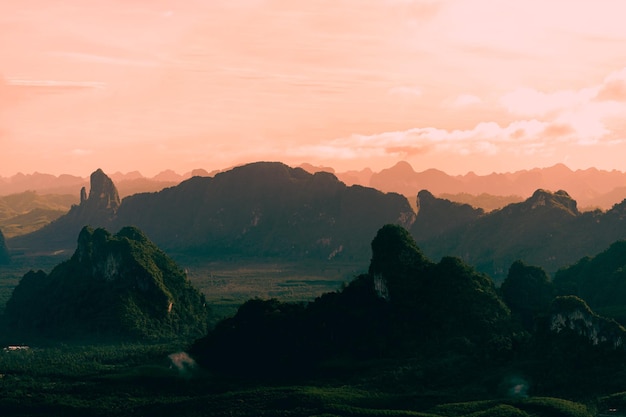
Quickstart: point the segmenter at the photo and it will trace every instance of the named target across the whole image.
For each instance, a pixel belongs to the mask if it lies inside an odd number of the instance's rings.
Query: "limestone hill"
[[[30,271],[23,277],[6,306],[5,317],[10,330],[19,334],[42,336],[52,338],[154,339],[192,336],[202,334],[207,328],[207,309],[203,295],[193,288],[182,270],[138,229],[131,227],[122,228],[115,236],[103,229],[84,228],[79,234],[77,250],[70,259],[56,266],[50,273]]]

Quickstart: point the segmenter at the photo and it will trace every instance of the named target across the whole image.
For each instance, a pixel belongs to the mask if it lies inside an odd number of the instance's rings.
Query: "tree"
[[[511,265],[507,277],[501,286],[501,292],[503,299],[511,310],[512,314],[518,318],[526,330],[531,330],[536,316],[547,311],[554,296],[554,287],[547,273],[540,267],[526,265],[523,261],[519,260]]]
[[[402,310],[409,310],[413,309],[423,283],[426,271],[433,265],[423,254],[408,231],[401,226],[389,224],[381,228],[371,243],[372,257],[369,268],[369,274],[378,282],[382,281],[382,285],[378,284],[381,293],[388,291],[388,296],[391,302]]]

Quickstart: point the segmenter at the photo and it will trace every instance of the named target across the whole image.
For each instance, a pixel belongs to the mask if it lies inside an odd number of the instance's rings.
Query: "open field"
[[[343,284],[349,282],[358,274],[366,271],[367,266],[348,263],[284,262],[257,260],[224,261],[218,262],[203,262],[195,260],[184,259],[177,262],[186,272],[190,280],[205,296],[216,318],[222,318],[234,314],[238,306],[247,300],[253,298],[267,299],[272,298],[292,302],[309,301],[324,293],[339,290]]]

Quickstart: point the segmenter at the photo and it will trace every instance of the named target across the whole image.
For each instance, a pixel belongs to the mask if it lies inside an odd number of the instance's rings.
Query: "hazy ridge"
[[[614,170],[609,171],[590,168],[583,170],[572,170],[563,164],[545,168],[534,168],[520,171],[479,175],[472,172],[454,176],[436,169],[417,171],[407,162],[402,161],[376,173],[369,168],[340,172],[331,167],[313,165],[305,163],[297,166],[311,173],[330,172],[347,185],[359,185],[376,188],[384,192],[397,192],[412,200],[420,190],[427,190],[435,195],[462,202],[472,202],[474,206],[488,211],[530,197],[534,191],[541,188],[555,191],[561,189],[566,190],[578,203],[582,210],[597,208],[607,210],[626,197],[626,172]],[[66,175],[56,176],[42,173],[24,174],[20,173],[9,177],[0,177],[0,196],[28,191],[35,191],[40,194],[75,194],[78,189],[89,184],[88,178]],[[209,171],[196,169],[181,175],[171,170],[166,170],[152,177],[146,177],[136,171],[125,173],[117,172],[109,175],[115,182],[121,197],[143,192],[155,192],[167,187],[175,185],[194,176],[212,176],[230,169]]]

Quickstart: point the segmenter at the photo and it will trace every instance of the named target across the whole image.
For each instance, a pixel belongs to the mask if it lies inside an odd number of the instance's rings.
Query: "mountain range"
[[[536,190],[529,198],[489,212],[460,203],[436,197],[428,190],[419,191],[415,200],[416,214],[404,196],[357,185],[347,186],[332,174],[321,171],[314,174],[276,162],[257,162],[232,169],[212,176],[196,176],[158,192],[136,194],[120,200],[114,181],[99,169],[92,174],[89,195],[83,187],[79,204],[72,207],[68,213],[36,232],[7,239],[7,245],[15,254],[54,253],[71,250],[76,235],[86,225],[116,230],[129,225],[137,226],[168,253],[183,253],[206,259],[221,259],[235,257],[269,257],[285,259],[362,260],[368,257],[367,239],[382,225],[392,223],[406,227],[427,256],[435,260],[448,255],[457,256],[499,282],[503,280],[510,265],[518,259],[540,266],[551,273],[626,237],[626,201],[616,204],[609,210],[579,211],[577,202],[565,191]]]
[[[31,174],[19,173],[9,177],[0,177],[0,196],[4,196],[26,192],[32,192],[42,195],[50,194],[75,195],[77,189],[89,185],[89,178],[64,174],[58,176],[36,172]],[[211,176],[219,171],[214,171],[210,173],[202,169],[197,169],[181,175],[171,170],[165,170],[153,177],[147,178],[137,171],[125,173],[117,172],[109,176],[116,182],[118,191],[122,198],[126,196],[142,192],[154,192],[179,183],[194,176]]]
[[[417,172],[408,162],[402,161],[391,167],[375,172],[369,168],[340,172],[328,166],[315,166],[305,163],[298,166],[309,173],[330,172],[347,185],[358,185],[375,188],[385,192],[395,192],[405,195],[412,204],[419,190],[429,190],[433,195],[459,202],[464,202],[489,211],[528,198],[536,189],[565,190],[577,201],[581,210],[598,208],[606,210],[626,198],[626,173],[617,170],[609,171],[593,168],[573,170],[562,164],[513,172],[478,175],[472,172],[462,175],[450,175],[435,168]],[[40,194],[75,194],[77,189],[88,184],[88,178],[66,175],[55,176],[41,173],[25,174],[20,173],[6,178],[0,177],[0,196],[28,191],[35,191]],[[123,174],[119,172],[109,175],[115,183],[121,198],[141,192],[154,192],[175,185],[194,176],[211,176],[226,171],[197,169],[181,175],[168,169],[149,179],[136,171]]]

